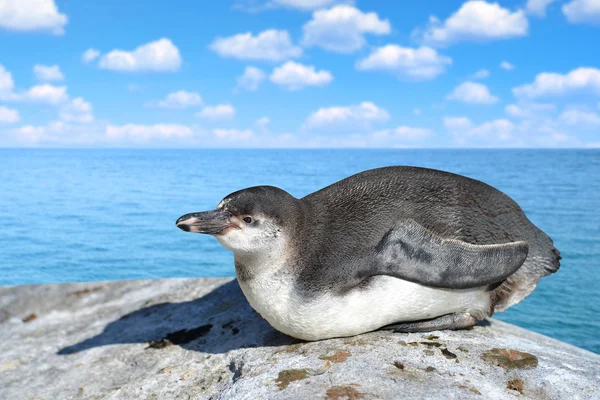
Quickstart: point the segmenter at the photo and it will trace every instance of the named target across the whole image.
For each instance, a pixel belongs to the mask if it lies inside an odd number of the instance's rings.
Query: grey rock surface
[[[80,283],[0,288],[0,399],[320,399],[465,399],[474,398],[497,399],[600,399],[600,356],[578,348],[493,319],[488,324],[463,331],[445,331],[422,334],[402,334],[380,331],[353,337],[313,342],[301,342],[276,332],[248,304],[234,279],[164,279],[154,280]]]

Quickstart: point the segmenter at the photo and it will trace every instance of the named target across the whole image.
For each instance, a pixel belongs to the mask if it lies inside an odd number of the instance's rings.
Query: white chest
[[[291,336],[306,340],[316,340],[334,337],[350,336],[374,330],[393,323],[431,318],[449,313],[475,311],[485,312],[489,306],[489,295],[480,289],[450,290],[431,288],[388,276],[379,276],[373,279],[369,287],[365,289],[355,289],[342,296],[325,293],[318,297],[307,300],[294,291],[291,279],[264,274],[246,282],[240,282],[240,286],[251,306],[276,329]]]

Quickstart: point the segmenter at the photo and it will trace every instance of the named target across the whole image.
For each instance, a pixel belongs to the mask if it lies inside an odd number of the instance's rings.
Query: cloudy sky
[[[600,0],[440,1],[409,2],[333,0],[136,1],[0,0],[0,147],[490,147],[600,147]]]

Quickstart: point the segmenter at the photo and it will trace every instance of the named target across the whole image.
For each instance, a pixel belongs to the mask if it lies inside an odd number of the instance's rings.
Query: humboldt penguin
[[[480,181],[443,171],[413,167],[386,167],[366,171],[349,177],[299,199],[276,187],[258,186],[237,191],[226,196],[214,210],[187,214],[177,220],[176,225],[183,230],[211,235],[234,254],[236,274],[241,288],[251,306],[277,330],[302,340],[316,340],[354,335],[383,328],[403,332],[418,332],[471,327],[497,311],[502,311],[519,302],[534,290],[539,279],[559,270],[560,254],[549,237],[530,221],[516,202],[500,191]]]

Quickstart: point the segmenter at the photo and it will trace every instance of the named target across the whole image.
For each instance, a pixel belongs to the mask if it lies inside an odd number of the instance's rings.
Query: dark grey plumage
[[[437,256],[436,260],[429,260],[429,264],[443,262],[448,273],[453,262],[426,249],[441,240],[453,240],[475,245],[495,245],[520,242],[500,250],[493,248],[480,249],[485,258],[475,266],[472,261],[463,259],[461,264],[473,267],[472,273],[485,273],[489,279],[475,282],[488,284],[492,301],[490,313],[501,311],[518,302],[533,291],[539,279],[558,270],[560,254],[549,237],[530,222],[516,202],[495,188],[476,180],[442,171],[413,167],[386,167],[363,172],[340,181],[300,199],[296,199],[280,189],[267,186],[254,187],[233,193],[226,197],[230,211],[241,214],[261,212],[277,220],[293,240],[288,253],[295,256],[288,264],[295,271],[297,291],[307,297],[315,296],[325,290],[342,291],[369,284],[369,276],[385,273],[386,260],[395,255],[400,262],[408,257],[427,268],[428,257]],[[439,269],[433,274],[422,273],[413,280],[434,286],[453,288],[468,287],[468,280],[452,282],[452,272],[441,277]],[[252,271],[244,271],[244,265],[236,265],[239,277],[251,279]],[[389,271],[390,275],[399,274],[403,279],[411,280],[405,271]],[[384,242],[394,238],[409,237],[395,242],[390,254],[390,243]],[[433,284],[441,281],[447,282],[446,286]],[[468,254],[463,248],[455,254]]]

